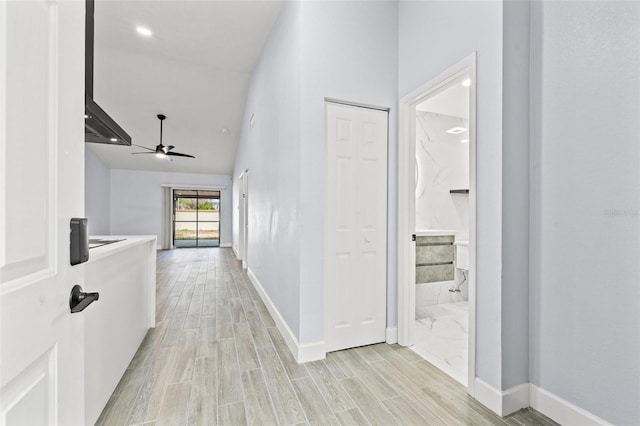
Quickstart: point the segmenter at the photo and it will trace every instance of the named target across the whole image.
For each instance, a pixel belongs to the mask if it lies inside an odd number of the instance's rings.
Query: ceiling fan
[[[132,145],[148,150],[144,152],[135,152],[131,154],[154,154],[160,158],[168,158],[168,156],[175,156],[182,157],[195,158],[194,156],[187,154],[180,153],[171,151],[174,147],[173,145],[164,146],[162,142],[163,126],[163,122],[166,118],[166,116],[162,114],[158,114],[157,117],[160,121],[160,142],[155,149],[148,148],[140,145],[132,144]]]

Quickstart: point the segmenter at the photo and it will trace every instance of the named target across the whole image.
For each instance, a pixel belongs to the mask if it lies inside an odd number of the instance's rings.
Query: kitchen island
[[[85,322],[85,423],[94,425],[116,386],[136,352],[149,329],[155,327],[156,267],[156,236],[92,236],[89,240],[118,241],[96,246],[89,251],[89,260],[85,268],[85,279],[84,292],[99,292],[99,300],[95,302],[84,311]]]

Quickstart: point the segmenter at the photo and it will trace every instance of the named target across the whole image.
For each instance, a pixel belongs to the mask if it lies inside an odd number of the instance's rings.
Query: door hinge
[[[415,242],[416,240],[416,234],[412,234],[412,241]]]

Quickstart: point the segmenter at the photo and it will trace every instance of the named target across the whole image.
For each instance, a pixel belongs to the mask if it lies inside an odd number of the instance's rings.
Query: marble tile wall
[[[416,144],[416,229],[448,229],[457,230],[457,240],[468,240],[469,218],[469,195],[449,194],[450,189],[469,189],[469,145],[460,141],[469,138],[468,132],[455,135],[445,132],[454,127],[469,128],[467,119],[426,112],[417,111]]]
[[[460,141],[470,138],[467,131],[456,135],[445,132],[450,129],[456,127],[468,128],[468,120],[434,113],[417,111],[416,143],[416,229],[443,229],[456,230],[456,240],[468,240],[469,224],[469,196],[460,194],[450,194],[450,189],[469,189],[469,145]],[[468,272],[455,268],[455,280],[416,285],[416,306],[429,306],[437,304],[458,302],[468,300]],[[450,292],[449,289],[460,289],[460,292]]]

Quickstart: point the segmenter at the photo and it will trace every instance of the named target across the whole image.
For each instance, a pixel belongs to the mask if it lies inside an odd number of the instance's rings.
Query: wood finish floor
[[[230,249],[208,249],[180,249],[158,252],[157,297],[157,327],[148,333],[97,422],[101,425],[191,425],[210,424],[233,425],[253,424],[264,425],[304,424],[333,425],[447,425],[470,424],[495,425],[552,425],[557,424],[529,408],[503,419],[497,416],[467,395],[465,388],[408,349],[395,345],[379,344],[331,353],[325,360],[300,365],[295,362],[269,313]]]

